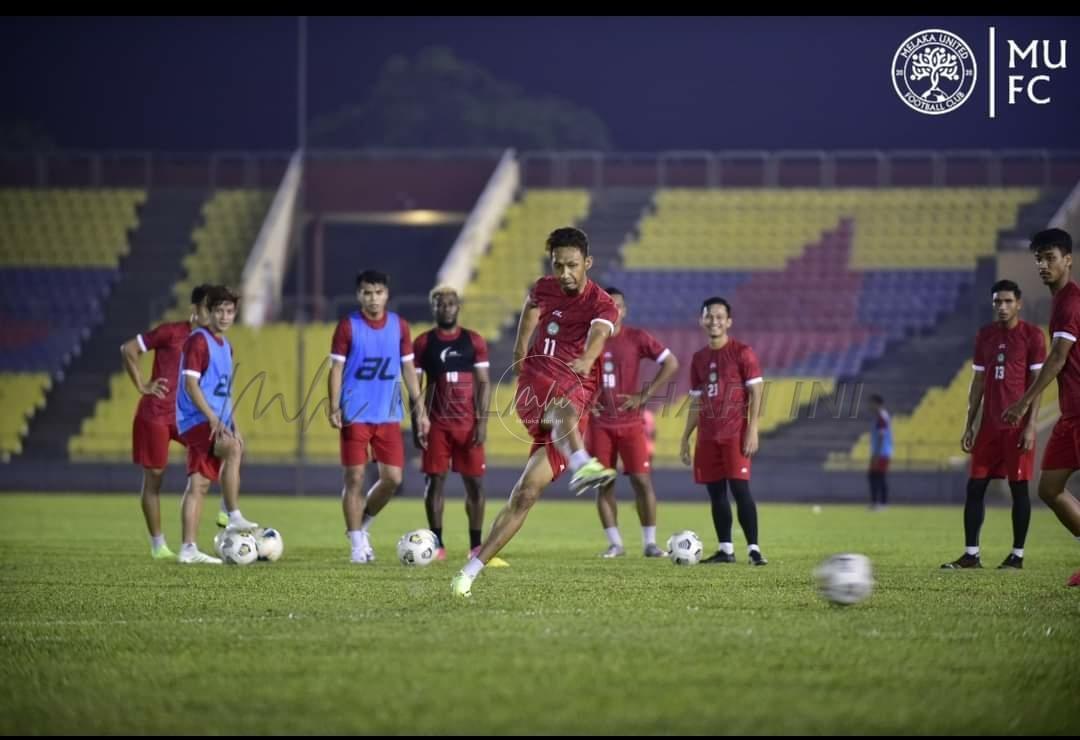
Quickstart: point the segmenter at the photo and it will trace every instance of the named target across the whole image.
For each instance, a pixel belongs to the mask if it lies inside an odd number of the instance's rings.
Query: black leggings
[[[738,520],[749,545],[758,545],[758,526],[756,506],[749,489],[748,480],[726,479],[717,482],[707,483],[707,489],[710,495],[713,523],[720,543],[732,542],[732,513],[726,493],[729,484],[736,503]]]

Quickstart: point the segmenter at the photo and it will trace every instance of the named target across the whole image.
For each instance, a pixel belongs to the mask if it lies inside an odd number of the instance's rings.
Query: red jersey
[[[641,393],[644,389],[639,383],[639,366],[642,358],[662,362],[671,353],[647,331],[624,325],[618,333],[607,340],[600,360],[601,380],[598,402],[600,413],[591,417],[590,423],[603,427],[611,427],[642,423],[642,409],[621,411],[620,407],[629,395]]]
[[[730,338],[726,345],[719,349],[703,348],[694,354],[690,374],[690,394],[699,400],[698,440],[727,440],[740,437],[746,425],[749,396],[747,389],[749,385],[763,382],[762,372],[755,354],[749,346]]]
[[[175,423],[176,400],[177,387],[180,381],[180,360],[183,347],[192,330],[189,321],[168,323],[159,325],[149,332],[137,335],[136,340],[142,352],[155,351],[151,379],[164,378],[167,382],[167,392],[165,398],[158,398],[152,395],[142,395],[137,408],[137,416],[147,419],[153,419],[169,424]]]
[[[1021,320],[1010,330],[997,323],[989,324],[981,328],[976,336],[973,360],[973,369],[984,374],[984,404],[981,423],[992,429],[1005,429],[1010,427],[1001,418],[1003,412],[1023,395],[1028,386],[1027,380],[1030,372],[1037,372],[1042,366],[1046,358],[1046,347],[1043,333],[1039,328]],[[1022,420],[1017,426],[1022,426],[1026,421]]]
[[[594,394],[599,384],[599,362],[594,366],[589,376],[581,377],[570,371],[569,363],[584,354],[587,335],[593,323],[603,322],[613,329],[618,316],[618,310],[610,296],[593,281],[588,280],[584,288],[576,295],[564,294],[557,277],[545,276],[536,281],[529,293],[530,303],[539,309],[539,322],[521,372],[522,376],[556,381],[561,384],[580,384],[586,395]]]
[[[1066,360],[1065,366],[1057,376],[1061,416],[1065,418],[1080,417],[1080,354],[1075,343],[1080,337],[1080,286],[1071,281],[1053,297],[1051,318],[1049,326],[1052,340],[1061,337],[1074,342]]]

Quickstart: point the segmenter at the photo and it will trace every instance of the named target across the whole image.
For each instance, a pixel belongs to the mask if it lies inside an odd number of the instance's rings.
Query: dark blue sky
[[[387,57],[439,44],[532,93],[557,95],[595,111],[606,121],[618,150],[785,148],[1080,148],[1080,20],[1057,18],[923,18],[660,18],[312,18],[309,22],[309,88],[311,117],[361,100]],[[3,97],[0,121],[27,120],[35,123],[64,147],[183,150],[292,148],[296,134],[296,18],[164,18],[4,19],[0,23],[0,56],[10,92]],[[944,28],[961,36],[973,47],[979,67],[975,94],[961,109],[944,116],[925,116],[906,108],[892,88],[889,75],[894,52],[908,35],[925,28]],[[1068,69],[1051,71],[1051,82],[1039,89],[1054,99],[1050,105],[1005,106],[1006,39],[1041,39],[1068,40]],[[998,26],[998,119],[987,118],[988,50],[987,27]]]

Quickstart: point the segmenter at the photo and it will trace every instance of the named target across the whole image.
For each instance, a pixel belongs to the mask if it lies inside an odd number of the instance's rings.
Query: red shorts
[[[1080,418],[1061,418],[1055,424],[1045,450],[1041,466],[1043,470],[1075,470],[1080,469]]]
[[[588,391],[579,383],[575,386],[559,387],[557,382],[547,379],[540,381],[532,381],[521,375],[514,404],[518,415],[533,441],[529,453],[530,458],[540,447],[546,447],[548,460],[555,480],[567,467],[568,462],[558,450],[551,438],[551,430],[544,428],[543,421],[548,400],[562,399],[576,410],[579,415],[578,429],[584,439],[588,424],[588,414],[583,411],[592,404],[592,393]]]
[[[168,462],[170,441],[183,442],[173,420],[165,421],[136,414],[133,425],[132,446],[132,455],[134,463],[148,469],[162,469],[166,467]]]
[[[210,439],[211,430],[208,422],[204,422],[189,429],[181,435],[181,441],[187,448],[187,475],[198,473],[212,482],[219,479],[222,460],[213,454],[214,441]]]
[[[448,425],[433,421],[428,436],[427,447],[422,454],[422,471],[427,475],[443,475],[449,470],[467,477],[481,477],[484,473],[486,466],[483,446],[472,446],[472,440],[475,430],[474,424],[466,427]]]
[[[887,473],[890,463],[890,457],[884,456],[872,456],[870,461],[869,472],[874,473]]]
[[[647,441],[643,424],[630,424],[613,427],[602,427],[594,421],[589,424],[586,445],[587,450],[606,467],[615,467],[617,457],[622,460],[623,473],[627,475],[649,473],[651,467]]]
[[[1011,482],[1030,481],[1033,472],[1035,455],[1034,449],[1026,451],[1018,446],[1023,436],[1023,428],[992,429],[985,425],[980,427],[971,454],[970,477],[974,479],[1006,478]]]
[[[340,452],[342,465],[346,467],[364,465],[368,459],[368,445],[372,448],[374,458],[377,462],[400,468],[404,468],[404,447],[399,422],[379,423],[357,423],[343,425],[340,431]]]
[[[697,441],[693,463],[695,483],[705,484],[727,479],[749,480],[751,473],[751,461],[742,452],[742,441],[741,436],[723,440],[703,440],[699,437]]]

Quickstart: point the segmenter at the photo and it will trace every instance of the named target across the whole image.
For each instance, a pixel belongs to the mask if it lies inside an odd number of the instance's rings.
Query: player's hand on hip
[[[148,383],[144,383],[140,388],[141,395],[152,395],[159,399],[163,399],[167,396],[168,390],[168,382],[166,378],[158,378]]]
[[[644,393],[627,394],[624,401],[619,407],[621,411],[627,411],[636,410],[642,407],[647,402],[648,398]]]

